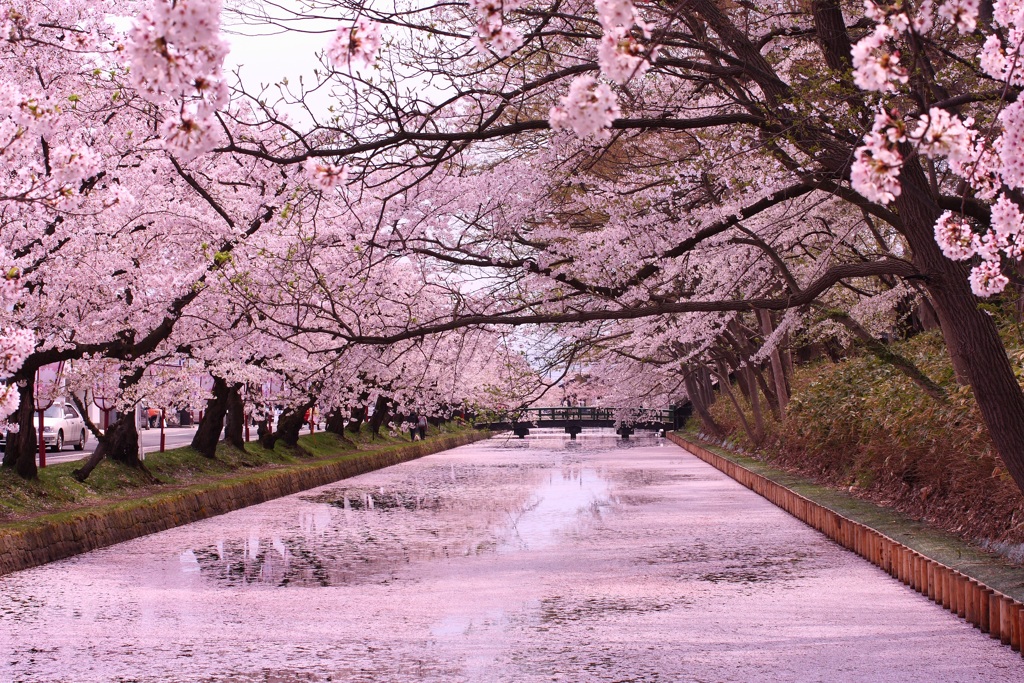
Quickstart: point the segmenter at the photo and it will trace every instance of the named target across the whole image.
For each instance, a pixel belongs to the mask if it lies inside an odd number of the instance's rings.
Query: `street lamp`
[[[60,386],[64,369],[64,360],[60,362],[43,366],[37,369],[35,375],[34,394],[34,406],[38,414],[39,424],[39,468],[46,468],[46,447],[44,433],[44,414],[54,403],[60,391]]]

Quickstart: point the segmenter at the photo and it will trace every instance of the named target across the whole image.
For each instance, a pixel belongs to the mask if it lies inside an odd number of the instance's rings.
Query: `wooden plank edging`
[[[936,603],[1016,651],[1021,651],[1021,641],[1024,634],[1024,605],[1009,597],[863,524],[850,519],[775,482],[674,433],[668,433],[667,438],[842,546],[854,552]]]
[[[25,528],[0,530],[0,576],[222,514],[460,446],[491,437],[489,432],[468,431],[462,434],[440,436],[398,448],[361,453],[362,457],[341,459],[295,467],[282,471],[269,470],[256,473],[244,480],[210,485],[201,489],[170,492],[156,501],[142,499],[84,511],[67,519],[40,522]]]

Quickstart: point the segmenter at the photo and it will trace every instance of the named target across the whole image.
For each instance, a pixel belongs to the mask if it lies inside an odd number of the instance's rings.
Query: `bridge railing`
[[[541,407],[529,408],[525,410],[519,420],[524,422],[549,421],[613,421],[617,418],[615,409],[598,407],[584,407]],[[668,410],[643,411],[643,413],[625,421],[627,422],[640,423],[654,423],[669,424],[673,422],[672,411]]]

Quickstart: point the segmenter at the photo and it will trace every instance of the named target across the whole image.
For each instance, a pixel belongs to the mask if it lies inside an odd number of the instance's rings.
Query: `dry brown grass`
[[[756,452],[757,457],[832,486],[845,488],[854,493],[928,521],[972,541],[1024,543],[1024,497],[1004,468],[983,426],[970,390],[956,385],[940,339],[932,334],[902,345],[900,350],[948,390],[950,401],[944,405],[929,398],[896,370],[872,357],[854,357],[837,364],[823,363],[797,369],[789,414],[783,423],[771,422],[765,443]],[[719,400],[712,409],[717,419],[748,449],[735,411],[728,401]]]

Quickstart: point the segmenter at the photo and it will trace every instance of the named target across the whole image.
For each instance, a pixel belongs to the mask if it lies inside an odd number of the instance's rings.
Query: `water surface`
[[[582,435],[578,443],[550,430],[527,438],[489,440],[0,579],[0,681],[722,681],[817,680],[1020,681],[1024,675],[1021,658],[672,444],[648,435],[624,442],[611,435]]]

